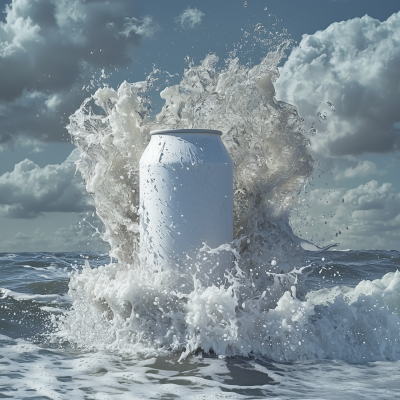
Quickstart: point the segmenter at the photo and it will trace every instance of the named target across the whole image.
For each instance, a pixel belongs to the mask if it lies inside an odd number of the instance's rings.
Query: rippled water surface
[[[400,329],[391,333],[383,326],[381,342],[393,349],[390,358],[354,362],[340,358],[282,361],[255,354],[245,357],[219,357],[198,353],[178,362],[180,353],[159,354],[137,347],[137,352],[125,351],[123,347],[109,351],[80,349],[68,342],[54,343],[49,335],[53,330],[52,317],[69,311],[73,300],[68,293],[69,274],[73,269],[82,270],[85,260],[89,260],[93,268],[110,263],[108,255],[91,253],[30,253],[4,254],[0,255],[1,288],[0,293],[0,394],[1,398],[30,399],[121,399],[225,398],[334,399],[346,396],[353,399],[394,399],[400,391],[400,353],[398,340]],[[391,285],[382,291],[367,282],[375,280],[380,283],[383,276],[395,273],[400,266],[400,253],[393,251],[331,251],[322,253],[305,253],[302,263],[314,267],[307,281],[307,297],[313,297],[316,304],[326,300],[335,301],[339,293],[348,293],[361,284],[370,295],[360,294],[360,301],[369,302],[376,294],[381,298],[390,295],[395,303],[384,311],[394,324],[399,323],[400,289],[399,278],[392,277]],[[356,301],[353,306],[355,315],[360,307]],[[327,302],[325,308],[339,306]],[[365,320],[367,313],[357,317]],[[337,340],[333,331],[331,340]],[[370,312],[375,312],[373,305]]]

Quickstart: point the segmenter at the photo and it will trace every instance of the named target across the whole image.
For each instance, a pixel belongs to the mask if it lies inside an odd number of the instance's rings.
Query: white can
[[[231,252],[224,250],[211,253],[198,251],[205,244],[214,249],[222,245],[231,243],[233,239],[233,163],[221,139],[221,131],[201,129],[179,129],[151,131],[151,140],[140,159],[140,233],[142,254],[147,268],[152,268],[154,272],[163,271],[174,271],[172,275],[181,286],[192,283],[194,273],[199,280],[221,285],[225,280],[224,276],[225,270],[231,268],[232,260]]]

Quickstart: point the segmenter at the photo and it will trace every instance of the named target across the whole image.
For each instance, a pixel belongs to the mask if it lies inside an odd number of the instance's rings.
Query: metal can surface
[[[198,279],[212,280],[217,284],[223,283],[225,269],[230,267],[233,258],[228,250],[217,251],[212,254],[199,252],[204,243],[213,249],[233,241],[233,163],[221,139],[221,131],[197,129],[184,129],[180,130],[151,131],[151,141],[140,159],[140,232],[142,253],[148,268],[152,268],[155,272],[170,269],[176,270],[176,278],[181,281],[190,280],[195,273]]]

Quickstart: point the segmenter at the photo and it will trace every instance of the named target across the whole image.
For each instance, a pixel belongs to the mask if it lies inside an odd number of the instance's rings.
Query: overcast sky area
[[[292,217],[293,229],[302,237],[321,245],[339,241],[341,249],[400,249],[400,2],[396,0],[257,0],[238,1],[87,0],[0,0],[0,75],[0,252],[27,251],[64,251],[109,250],[92,226],[102,228],[79,175],[75,173],[75,161],[78,155],[65,128],[69,116],[104,82],[116,88],[125,80],[129,82],[142,81],[156,67],[171,74],[170,84],[178,82],[185,66],[184,57],[189,56],[198,63],[210,52],[219,55],[221,65],[235,44],[243,40],[244,32],[260,22],[269,30],[288,33],[295,42],[279,68],[280,77],[276,83],[276,98],[295,105],[304,121],[306,132],[311,141],[310,150],[316,162],[314,178],[300,199],[302,205]],[[246,54],[242,62],[257,62],[264,54],[257,50]],[[153,105],[156,110],[162,106],[161,99],[153,97]]]

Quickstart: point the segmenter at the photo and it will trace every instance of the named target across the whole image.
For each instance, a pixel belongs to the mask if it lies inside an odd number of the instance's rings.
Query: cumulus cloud
[[[45,212],[78,212],[95,209],[90,203],[89,198],[81,182],[81,178],[75,175],[76,168],[74,164],[79,154],[79,150],[74,150],[68,158],[63,163],[54,165],[47,165],[43,169],[31,161],[27,159],[15,165],[14,170],[6,173],[0,176],[0,216],[11,218],[34,218]]]
[[[325,189],[313,190],[310,195],[311,204],[313,205],[314,215],[318,215],[320,233],[324,228],[331,237],[341,243],[342,248],[373,248],[400,249],[400,194],[395,191],[391,183],[380,184],[375,179],[367,183],[350,190],[342,189],[333,190]]]
[[[175,18],[176,22],[180,24],[184,28],[193,28],[197,25],[201,23],[202,18],[205,14],[198,9],[196,8],[188,8],[182,12],[179,16]]]
[[[7,102],[0,112],[2,118],[2,122],[0,128],[0,152],[5,149],[11,144],[19,145],[24,142],[29,143],[36,141],[45,142],[60,142],[66,139],[68,135],[64,127],[68,121],[68,116],[71,115],[88,95],[86,91],[74,90],[73,91],[59,92],[49,95],[39,92],[24,92],[23,96],[11,102]]]
[[[280,71],[281,75],[276,84],[277,98],[294,103],[298,107],[299,113],[310,124],[315,120],[315,125],[309,128],[318,130],[312,141],[312,150],[321,155],[347,156],[365,153],[382,153],[400,150],[400,12],[381,22],[368,16],[333,24],[323,31],[319,31],[312,35],[304,35],[298,47],[294,48],[288,59]]]
[[[148,16],[140,20],[134,17],[131,18],[127,17],[124,20],[123,30],[118,34],[128,37],[133,33],[140,36],[145,37],[152,37],[158,28],[158,26],[154,24],[152,18]]]
[[[0,83],[0,114],[6,122],[0,129],[0,144],[8,142],[16,135],[25,134],[47,141],[61,141],[64,129],[60,122],[60,116],[69,115],[73,107],[81,103],[85,94],[76,90],[81,88],[83,76],[91,67],[100,68],[112,59],[113,66],[126,66],[131,63],[132,49],[139,45],[142,37],[151,36],[157,28],[150,17],[138,18],[132,16],[131,2],[115,0],[111,3],[105,0],[88,1],[82,0],[14,0],[5,9],[5,22],[0,22],[0,62],[1,66]]]
[[[362,177],[366,177],[372,175],[380,175],[386,173],[386,171],[378,170],[376,164],[370,161],[366,160],[367,161],[359,162],[356,166],[347,168],[343,171],[336,171],[335,180],[350,179]]]

